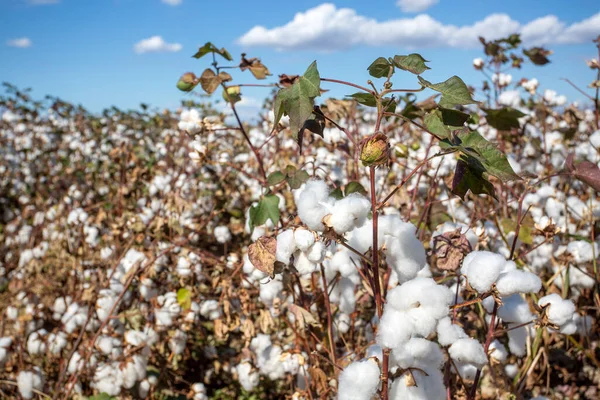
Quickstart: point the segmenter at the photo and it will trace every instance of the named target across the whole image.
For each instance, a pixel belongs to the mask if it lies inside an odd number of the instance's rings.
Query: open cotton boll
[[[454,299],[454,295],[447,287],[437,284],[432,278],[416,278],[389,291],[387,297],[387,306],[402,311],[409,311],[418,308],[426,309],[427,313],[433,318],[438,319],[442,318],[448,314],[448,308]]]
[[[314,272],[318,270],[319,268],[318,264],[311,261],[307,257],[306,253],[301,252],[294,258],[294,266],[300,276],[304,276],[309,275]]]
[[[283,285],[279,276],[276,276],[275,278],[266,283],[260,285],[260,293],[259,295],[260,299],[265,305],[270,306],[273,304],[273,300],[280,294],[283,289]]]
[[[564,325],[572,320],[576,310],[575,305],[571,300],[564,299],[559,295],[555,293],[539,298],[538,305],[542,307],[548,305],[546,315],[551,323],[561,326]]]
[[[202,383],[194,383],[191,388],[194,393],[193,400],[208,400],[208,398],[205,385]]]
[[[359,263],[355,264],[352,260],[350,253],[345,249],[341,249],[334,254],[329,261],[329,265],[331,269],[340,273],[343,277],[347,277],[358,274],[357,265],[361,265]]]
[[[224,225],[219,226],[215,227],[214,232],[215,239],[220,243],[226,243],[231,240],[232,236],[230,231],[228,227]]]
[[[257,371],[253,369],[252,365],[249,362],[245,361],[236,366],[236,371],[238,376],[238,380],[244,389],[249,392],[253,390],[258,385],[259,381],[259,375]]]
[[[512,378],[514,378],[517,374],[519,369],[518,365],[514,364],[507,364],[504,368],[505,374],[506,372],[507,377]]]
[[[19,392],[24,399],[32,399],[34,394],[33,390],[42,391],[43,387],[43,377],[40,370],[37,368],[31,371],[22,371],[18,373],[17,379],[17,383]]]
[[[527,339],[529,335],[528,328],[524,326],[525,327],[521,327],[509,330],[507,333],[509,340],[508,346],[511,354],[521,357],[527,353]],[[507,329],[511,329],[511,324],[509,324]]]
[[[534,317],[527,302],[520,294],[516,294],[509,296],[502,299],[502,304],[497,311],[497,316],[505,322],[519,324],[531,321]],[[489,314],[493,311],[494,300],[491,296],[483,300],[482,304]]]
[[[462,378],[464,380],[469,381],[473,381],[476,375],[478,369],[475,365],[468,363],[464,363],[456,361],[454,362],[457,368],[459,374]]]
[[[339,308],[343,313],[350,314],[355,310],[356,299],[355,298],[355,284],[350,279],[346,278],[342,278],[335,287],[339,289]]]
[[[423,338],[412,338],[404,344],[393,349],[391,356],[391,361],[397,366],[404,369],[409,368],[425,368],[429,367],[436,368],[441,368],[444,361],[444,356],[438,344]]]
[[[317,241],[307,250],[306,255],[307,259],[312,262],[317,264],[322,262],[325,256],[326,250],[326,248],[323,242],[319,241]]]
[[[323,218],[330,213],[328,206],[332,205],[336,200],[329,197],[329,189],[324,181],[318,180],[309,180],[304,186],[297,198],[296,203],[299,218],[306,224],[309,229],[316,231],[323,231],[325,228],[322,222]]]
[[[493,284],[495,283],[507,262],[503,256],[487,251],[477,251],[469,253],[465,258],[460,272],[467,277],[469,285],[479,293],[484,293],[490,290]]]
[[[116,396],[120,394],[123,383],[123,374],[118,363],[104,363],[99,365],[95,372],[91,386],[99,392],[103,392],[110,396]]]
[[[541,279],[536,275],[526,271],[518,270],[514,270],[500,276],[496,284],[496,288],[501,296],[507,296],[518,293],[531,293],[529,292],[537,293],[541,288]]]
[[[219,306],[218,300],[206,300],[201,303],[200,308],[200,315],[210,320],[215,320],[221,317],[221,312]]]
[[[294,230],[294,239],[296,247],[302,251],[307,251],[315,242],[315,238],[312,232],[302,228]]]
[[[356,227],[362,226],[365,222],[371,208],[371,202],[359,193],[352,193],[346,197],[335,202],[331,209],[331,216],[329,220],[329,223],[338,234],[343,234]]]
[[[407,321],[406,313],[403,311],[399,311],[389,307],[385,307],[383,314],[381,318],[377,332],[377,344],[384,348],[393,348],[401,345],[410,339],[410,338],[415,332],[413,324],[409,321]]]
[[[454,342],[449,348],[449,354],[452,359],[459,362],[473,364],[480,368],[484,366],[487,362],[487,357],[482,345],[476,339],[470,338],[462,338]]]
[[[439,344],[443,346],[448,346],[460,339],[469,337],[464,331],[463,328],[456,324],[453,324],[450,317],[444,317],[438,321],[437,330],[437,339]]]
[[[506,349],[502,343],[498,340],[496,339],[490,343],[489,350],[490,357],[491,357],[502,363],[504,363],[508,357],[508,353]]]
[[[276,259],[284,264],[288,264],[291,256],[296,249],[295,235],[293,230],[285,230],[278,234],[276,240],[277,240]]]
[[[446,389],[444,385],[443,376],[439,370],[431,368],[423,368],[424,371],[412,370],[412,375],[408,372],[399,377],[392,382],[389,398],[391,400],[444,400],[446,397]]]
[[[337,400],[370,400],[376,395],[380,380],[380,369],[376,362],[372,359],[364,359],[366,360],[357,361],[350,364],[343,370],[339,377],[338,392]]]

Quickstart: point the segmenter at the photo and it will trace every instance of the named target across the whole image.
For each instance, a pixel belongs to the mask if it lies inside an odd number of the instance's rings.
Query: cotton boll
[[[507,376],[508,377],[512,379],[513,378],[517,375],[518,371],[518,365],[514,364],[507,364],[504,368],[504,370]]]
[[[339,300],[339,307],[340,311],[346,314],[350,314],[355,311],[355,307],[356,301],[354,292],[355,290],[355,284],[350,279],[346,278],[341,278],[336,287],[339,288],[340,299]]]
[[[452,359],[458,362],[474,364],[479,368],[483,367],[487,362],[487,357],[482,345],[476,339],[470,338],[461,338],[452,344],[449,349],[449,354]]]
[[[394,380],[391,386],[389,400],[444,400],[446,397],[446,389],[444,385],[443,375],[439,370],[431,368],[425,368],[423,372],[416,370],[412,371],[412,376],[408,371],[400,377]]]
[[[487,251],[476,251],[468,254],[465,258],[460,272],[467,277],[470,286],[480,293],[484,293],[490,290],[492,285],[496,282],[506,263],[506,260],[500,255]]]
[[[110,396],[116,396],[120,394],[123,383],[123,375],[119,367],[118,363],[104,363],[99,365],[95,372],[91,386],[100,392],[104,392]]]
[[[236,370],[240,384],[245,390],[249,392],[253,391],[258,384],[260,378],[257,371],[252,368],[252,364],[248,362],[242,362],[236,366]]]
[[[65,332],[60,331],[56,334],[52,333],[48,336],[48,347],[49,351],[53,354],[60,354],[62,350],[66,347],[67,343],[67,336]]]
[[[334,319],[334,323],[335,333],[340,334],[344,334],[348,332],[350,328],[350,322],[351,324],[350,315],[346,314],[340,312],[335,315]]]
[[[45,338],[48,332],[44,328],[34,332],[28,337],[27,342],[27,350],[30,355],[36,355],[46,352],[46,347]]]
[[[392,348],[399,346],[408,341],[411,336],[415,333],[415,329],[411,321],[408,320],[405,312],[396,310],[390,307],[386,307],[383,312],[377,333],[377,344],[384,348]]]
[[[338,400],[370,400],[376,395],[380,380],[380,371],[379,367],[375,361],[371,359],[366,359],[349,364],[342,372],[339,377],[338,392]]]
[[[444,317],[438,321],[437,330],[438,342],[443,346],[448,346],[460,339],[469,337],[459,325],[452,323],[451,317]]]
[[[454,299],[454,295],[447,287],[437,284],[432,278],[416,278],[393,289],[388,292],[387,299],[388,307],[409,312],[413,312],[417,315],[422,313],[436,320],[442,318],[448,314],[448,308]]]
[[[539,299],[538,304],[541,307],[548,305],[546,315],[551,323],[561,326],[572,320],[576,310],[574,304],[571,300],[563,299],[560,295],[553,293]]]
[[[371,208],[371,202],[359,193],[352,193],[344,198],[335,202],[332,211],[329,223],[338,234],[344,234],[352,229],[363,225]]]
[[[508,353],[503,344],[498,340],[495,340],[490,343],[489,349],[490,353],[490,357],[491,357],[500,362],[503,363],[505,362],[508,356]]]
[[[294,266],[296,270],[300,276],[306,276],[318,270],[318,265],[308,259],[306,253],[299,253],[295,258],[294,262]]]
[[[43,387],[43,377],[40,370],[37,368],[31,371],[22,371],[18,373],[17,379],[17,383],[19,392],[24,399],[32,399],[34,394],[33,390],[42,391]]]
[[[221,312],[219,306],[218,300],[206,300],[201,303],[200,308],[200,315],[211,320],[215,320],[221,317]]]
[[[502,304],[497,311],[497,316],[505,322],[519,324],[531,321],[534,317],[531,312],[529,304],[524,300],[522,296],[518,294],[512,295],[502,299]],[[494,298],[489,297],[482,302],[485,309],[490,313],[493,311]]]
[[[293,230],[285,230],[277,235],[277,245],[276,256],[277,260],[285,264],[288,264],[291,256],[296,249],[295,235]]]
[[[296,200],[296,204],[299,218],[306,224],[309,229],[316,231],[323,231],[325,228],[322,222],[323,218],[330,213],[329,209],[335,200],[329,197],[329,189],[324,181],[318,180],[309,180],[301,190]]]
[[[306,253],[306,256],[308,260],[312,262],[317,264],[322,262],[325,255],[326,250],[325,246],[322,241],[317,241],[310,247]]]
[[[500,276],[496,284],[496,288],[501,296],[509,296],[518,293],[523,293],[538,292],[541,288],[541,279],[536,275],[526,271],[514,270]]]
[[[375,358],[381,362],[382,362],[383,358],[383,352],[382,347],[376,344],[368,347],[365,354],[365,358]]]
[[[274,299],[279,296],[279,295],[283,289],[283,285],[279,277],[277,277],[268,282],[260,285],[260,293],[259,295],[260,299],[265,305],[270,306],[272,305]]]
[[[527,327],[520,327],[513,329],[509,330],[507,333],[509,340],[508,346],[509,346],[510,353],[519,357],[523,357],[527,351],[526,345],[529,334]],[[511,325],[509,323],[508,328],[510,329]]]
[[[191,264],[189,260],[185,257],[184,256],[180,256],[177,263],[176,270],[178,275],[184,278],[189,276],[192,275]]]
[[[334,271],[338,271],[343,277],[347,277],[357,274],[357,265],[361,265],[359,263],[355,264],[352,260],[349,252],[344,249],[344,250],[337,251],[329,261],[329,265]]]
[[[404,369],[413,367],[414,368],[425,368],[429,367],[436,368],[441,368],[444,361],[444,356],[438,344],[423,338],[411,338],[408,342],[394,348],[391,354],[391,359],[395,365]]]
[[[181,354],[185,350],[187,339],[187,334],[181,330],[177,330],[171,338],[168,343],[169,347],[174,354]]]
[[[305,229],[298,229],[294,231],[294,238],[295,244],[297,248],[304,252],[308,250],[315,242],[315,238],[312,232]]]
[[[473,381],[476,375],[478,369],[475,365],[468,363],[455,362],[459,375],[461,376],[463,380],[469,381]]]
[[[192,385],[192,390],[194,394],[193,399],[194,400],[208,400],[208,397],[206,393],[206,389],[204,384],[202,383],[196,383]]]
[[[223,225],[219,226],[217,226],[214,230],[214,235],[216,240],[220,243],[226,243],[230,241],[232,237],[231,233],[228,227]]]

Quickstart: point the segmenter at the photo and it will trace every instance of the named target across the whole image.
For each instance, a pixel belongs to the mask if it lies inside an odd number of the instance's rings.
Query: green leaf
[[[519,233],[518,238],[521,242],[529,245],[533,244],[533,238],[532,234],[534,229],[535,224],[533,219],[529,213],[521,220],[521,225],[519,229]],[[516,232],[517,224],[517,220],[508,218],[501,219],[501,225],[504,231],[507,235],[512,232]]]
[[[229,61],[233,60],[229,52],[224,48],[219,49],[212,44],[211,42],[207,42],[204,46],[200,47],[199,49],[192,57],[198,59],[209,53],[215,53],[221,55],[221,56]]]
[[[352,98],[360,104],[363,105],[370,107],[375,107],[377,106],[377,102],[375,97],[373,94],[360,92],[359,93],[355,93],[351,95],[346,96],[346,97],[350,97]]]
[[[358,182],[354,181],[350,181],[345,187],[345,196],[347,196],[352,193],[358,193],[364,195],[368,194],[367,193],[367,192],[363,186]]]
[[[267,177],[267,183],[269,186],[273,186],[285,181],[286,177],[287,176],[280,171],[277,171],[272,173]]]
[[[501,109],[482,109],[486,114],[486,119],[489,125],[499,130],[509,130],[513,128],[519,129],[520,125],[518,119],[527,115],[518,110],[514,109],[510,107],[505,107]]]
[[[286,179],[291,189],[297,189],[304,183],[308,180],[310,176],[306,171],[302,170],[298,171],[294,166],[288,165],[286,168]]]
[[[177,301],[180,306],[184,311],[188,310],[191,306],[191,301],[192,295],[189,289],[185,288],[180,288],[177,292]]]
[[[491,143],[484,138],[476,131],[472,131],[467,133],[459,135],[449,140],[445,140],[440,143],[440,147],[447,149],[455,149],[460,151],[463,155],[461,159],[474,169],[481,170],[482,174],[488,174],[494,176],[504,182],[511,180],[520,180],[521,178],[515,174],[508,161],[505,154],[498,150],[496,146]]]
[[[441,107],[440,108],[432,111],[425,116],[424,121],[427,129],[443,138],[447,138],[453,130],[463,127],[465,122],[469,119],[469,115],[453,109],[448,109]]]
[[[430,68],[425,65],[426,60],[419,54],[413,53],[407,56],[401,55],[396,55],[393,59],[395,66],[403,70],[411,72],[414,74],[420,75],[425,71]]]
[[[313,112],[314,102],[314,98],[320,95],[320,77],[315,60],[307,69],[304,74],[297,79],[291,87],[283,88],[279,90],[274,105],[275,120],[274,125],[276,126],[282,116],[287,114],[290,118],[290,127],[294,133],[298,133],[303,126],[305,121],[310,118]]]
[[[337,200],[340,200],[345,197],[341,189],[339,187],[337,188],[336,188],[330,192],[329,196],[332,197]]]
[[[486,194],[496,198],[494,186],[483,176],[483,171],[480,169],[469,165],[465,162],[461,160],[458,160],[453,178],[451,191],[460,197],[464,200],[466,195],[469,190],[476,195],[482,194]]]
[[[268,219],[272,219],[271,220],[275,226],[278,222],[280,217],[280,212],[278,207],[279,201],[279,197],[273,194],[267,194],[260,200],[256,206],[251,207],[249,214],[250,220],[250,227],[252,231],[255,226],[259,226],[265,224]]]
[[[368,68],[369,74],[374,77],[377,78],[387,77],[390,72],[390,67],[392,70],[393,75],[393,66],[387,59],[383,57],[378,57]]]
[[[438,105],[448,108],[455,105],[464,105],[477,103],[472,98],[468,88],[464,82],[459,77],[454,76],[443,82],[434,84],[424,79],[419,76],[418,78],[421,85],[434,90],[442,94],[442,98]]]

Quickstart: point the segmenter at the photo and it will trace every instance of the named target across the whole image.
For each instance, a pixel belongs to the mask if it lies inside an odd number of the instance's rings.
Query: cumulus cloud
[[[25,37],[21,37],[23,38],[17,38],[9,40],[6,43],[8,46],[20,48],[27,48],[31,46],[32,46],[32,42],[29,38]]]
[[[308,49],[329,52],[360,45],[376,47],[381,46],[389,46],[411,48],[436,47],[473,48],[480,45],[477,37],[482,36],[489,40],[503,37],[516,32],[523,32],[524,43],[528,45],[558,43],[581,43],[593,39],[600,31],[600,13],[580,22],[568,26],[553,15],[540,18],[523,25],[512,19],[509,15],[501,13],[492,14],[470,25],[457,26],[443,23],[426,14],[422,14],[409,18],[403,18],[381,21],[360,15],[355,10],[348,8],[337,8],[334,4],[325,3],[305,11],[297,13],[291,21],[284,25],[272,28],[261,26],[255,26],[237,40],[239,44],[245,46],[263,46],[283,50]]]
[[[398,0],[396,4],[400,7],[401,11],[408,13],[415,13],[424,11],[430,8],[439,2],[439,0]]]
[[[154,36],[140,41],[134,45],[134,51],[138,54],[148,53],[153,52],[177,52],[182,49],[182,45],[178,43],[169,43],[165,42],[161,36]]]
[[[161,0],[162,2],[171,6],[177,6],[181,4],[182,4],[182,0]]]

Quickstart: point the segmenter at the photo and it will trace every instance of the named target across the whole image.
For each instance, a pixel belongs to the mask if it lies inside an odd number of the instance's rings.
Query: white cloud
[[[492,14],[470,25],[457,26],[443,23],[424,13],[413,17],[380,21],[357,14],[355,10],[348,8],[337,8],[334,4],[325,3],[297,14],[287,24],[269,29],[263,26],[255,26],[237,40],[239,44],[245,46],[263,46],[283,50],[309,49],[328,52],[341,50],[354,46],[389,46],[409,48],[445,47],[462,48],[475,48],[479,46],[478,36],[482,36],[489,40],[503,37],[516,32],[522,32],[525,45],[560,43],[581,43],[593,39],[600,31],[600,13],[583,21],[567,26],[555,16],[546,16],[522,25],[506,14]]]
[[[177,52],[182,49],[182,45],[178,43],[169,43],[165,42],[161,36],[154,36],[142,40],[134,45],[134,51],[139,54],[154,52]]]
[[[28,2],[29,3],[33,5],[47,5],[56,4],[60,3],[60,0],[27,0]]]
[[[424,11],[428,9],[439,2],[439,0],[398,0],[396,3],[398,7],[400,7],[401,11],[408,13],[415,13]]]
[[[6,43],[8,46],[20,48],[27,48],[31,46],[32,46],[32,42],[29,38],[25,37],[21,37],[23,38],[17,38],[9,40]]]
[[[177,6],[181,4],[183,0],[161,0],[162,2],[171,6]]]

